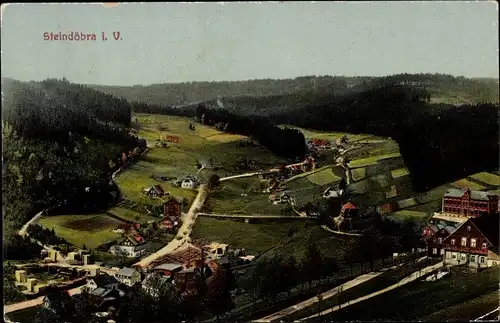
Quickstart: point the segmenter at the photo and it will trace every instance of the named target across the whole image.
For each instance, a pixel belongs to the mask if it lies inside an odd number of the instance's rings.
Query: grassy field
[[[110,209],[109,208],[108,212],[118,217],[127,221],[141,222],[145,222],[153,220],[157,220],[158,218],[144,214],[140,213],[121,207],[115,207]]]
[[[117,240],[121,238],[121,234],[112,232],[110,231],[123,223],[104,214],[92,214],[88,215],[66,215],[46,217],[42,217],[38,222],[43,227],[54,230],[56,234],[67,241],[71,244],[81,248],[84,244],[89,248],[93,249],[103,244]]]
[[[405,176],[409,174],[409,171],[405,168],[402,168],[398,169],[391,171],[391,174],[393,178],[397,178]]]
[[[162,203],[163,199],[150,198],[142,194],[142,190],[155,184],[161,184],[168,193],[177,198],[186,198],[192,201],[196,194],[195,190],[187,190],[172,186],[170,182],[158,182],[150,176],[154,174],[178,178],[182,178],[187,175],[195,175],[197,171],[196,164],[201,159],[213,159],[215,163],[222,165],[222,169],[214,172],[221,176],[231,175],[239,173],[234,167],[238,160],[243,157],[256,161],[262,165],[271,167],[286,161],[276,156],[269,150],[257,144],[250,144],[240,147],[243,142],[249,142],[249,139],[243,136],[223,133],[207,126],[195,124],[196,130],[189,130],[188,125],[193,122],[187,118],[160,115],[138,114],[133,117],[137,118],[141,127],[137,135],[147,139],[150,145],[154,144],[161,134],[180,137],[180,143],[170,143],[167,148],[154,147],[137,163],[118,175],[116,179],[124,198],[144,204],[158,205]],[[167,127],[168,131],[158,131],[157,128],[160,124]]]
[[[340,180],[340,178],[333,173],[331,167],[328,167],[323,170],[318,172],[316,172],[306,177],[312,183],[318,185],[323,185],[330,184],[332,183]]]
[[[351,171],[352,173],[352,177],[354,181],[358,181],[363,180],[366,176],[366,168],[356,168]]]
[[[492,186],[499,186],[500,184],[500,176],[498,176],[498,175],[486,172],[483,172],[469,176],[472,178]]]
[[[242,221],[226,220],[221,220],[204,217],[199,217],[197,220],[193,230],[193,238],[202,238],[210,241],[230,244],[230,248],[244,248],[250,254],[260,254],[288,239],[288,234],[290,229],[295,232],[304,230],[304,223],[299,221],[281,222],[269,222],[258,224],[249,224]]]
[[[404,209],[398,211],[394,213],[392,213],[392,216],[397,219],[404,220],[423,220],[427,219],[430,215],[426,212],[420,211],[415,211]]]
[[[458,188],[465,189],[469,188],[472,190],[485,190],[486,188],[486,187],[477,183],[471,181],[465,178],[454,182],[454,185]]]
[[[387,321],[413,321],[425,318],[444,309],[468,302],[472,299],[495,292],[498,293],[498,268],[491,268],[479,273],[463,273],[454,271],[451,276],[432,282],[424,282],[416,281],[368,300],[355,304],[329,316],[328,319],[339,321],[361,320],[366,321],[380,320]],[[454,312],[461,316],[452,318],[459,321],[468,321],[470,313]],[[489,311],[485,308],[480,310]]]
[[[336,140],[340,138],[346,134],[348,140],[353,141],[357,141],[363,139],[369,140],[367,138],[374,140],[378,140],[382,138],[367,134],[356,134],[336,132],[326,132],[308,129],[301,128],[293,126],[287,125],[280,125],[280,127],[286,127],[296,129],[303,133],[306,139],[310,139],[314,138],[316,139],[331,140]]]

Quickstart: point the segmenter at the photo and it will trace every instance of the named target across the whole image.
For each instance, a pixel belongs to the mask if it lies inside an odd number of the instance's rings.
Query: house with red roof
[[[359,211],[357,207],[351,202],[347,202],[347,203],[343,205],[340,211],[340,216],[344,217],[348,217],[353,218],[351,217],[356,217],[359,215]]]
[[[499,241],[499,217],[497,213],[496,215],[486,215],[478,217],[472,217],[463,223],[443,241],[444,257],[444,264],[450,266],[461,265],[465,265],[475,270],[500,264]]]
[[[145,254],[146,250],[146,242],[144,238],[137,232],[132,232],[134,233],[129,234],[121,241],[118,244],[114,245],[109,249],[111,253],[116,256],[123,256],[133,258],[139,257]]]
[[[179,202],[176,198],[172,197],[170,197],[168,201],[166,201],[163,205],[164,212],[164,216],[167,217],[174,218],[175,220],[179,218],[181,215],[181,202]]]
[[[143,192],[145,194],[150,197],[161,197],[168,194],[163,188],[161,185],[157,184],[149,188],[144,189]]]

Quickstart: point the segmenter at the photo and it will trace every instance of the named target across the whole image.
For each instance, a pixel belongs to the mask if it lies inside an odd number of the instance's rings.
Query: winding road
[[[178,249],[185,244],[189,242],[189,237],[197,217],[199,211],[203,205],[208,195],[208,188],[206,184],[201,184],[198,189],[198,193],[190,208],[188,212],[184,215],[183,222],[177,233],[176,237],[161,249],[134,264],[133,266],[146,267],[154,261],[159,258],[169,254]]]

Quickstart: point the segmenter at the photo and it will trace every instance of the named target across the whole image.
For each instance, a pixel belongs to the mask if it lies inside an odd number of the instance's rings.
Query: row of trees
[[[230,133],[234,133],[251,137],[270,150],[281,156],[289,158],[303,157],[306,153],[306,147],[304,135],[299,130],[288,128],[280,128],[272,124],[264,118],[259,117],[241,116],[233,114],[226,110],[218,109],[210,109],[200,104],[196,109],[196,116],[200,122],[206,125],[214,126],[223,131]]]
[[[27,227],[27,232],[30,237],[36,240],[41,242],[46,245],[50,245],[69,244],[65,239],[58,237],[55,233],[54,229],[51,230],[43,227],[37,224],[32,224]]]
[[[4,99],[2,106],[3,119],[2,130],[4,147],[2,153],[3,160],[2,203],[4,210],[4,219],[11,231],[5,231],[5,248],[16,248],[18,241],[14,238],[8,238],[27,220],[42,209],[50,209],[52,215],[58,212],[75,213],[99,209],[107,205],[113,198],[112,192],[116,192],[116,187],[110,182],[109,177],[111,171],[109,161],[141,144],[136,136],[129,135],[131,107],[127,101],[97,91],[82,85],[72,84],[65,80],[50,79],[40,82],[24,83],[5,79],[3,86]]]
[[[174,84],[156,84],[145,86],[93,86],[95,89],[134,101],[139,101],[161,105],[166,104],[170,106],[184,105],[192,103],[214,100],[214,105],[217,98],[248,98],[247,102],[240,101],[235,107],[244,110],[252,106],[257,107],[250,110],[255,111],[266,104],[257,105],[253,104],[251,99],[258,97],[274,97],[272,104],[276,107],[289,104],[294,105],[293,100],[286,99],[292,95],[308,93],[317,94],[339,95],[353,89],[365,89],[382,84],[406,83],[422,84],[432,89],[432,93],[440,93],[450,97],[465,94],[472,99],[477,98],[481,101],[488,101],[498,102],[498,80],[490,79],[472,79],[442,74],[405,74],[382,77],[311,76],[305,76],[292,79],[284,79],[278,80],[270,79],[224,82],[194,82]],[[224,105],[229,103],[224,101]]]

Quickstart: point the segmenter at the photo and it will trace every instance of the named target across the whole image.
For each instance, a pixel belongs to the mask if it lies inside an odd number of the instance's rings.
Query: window
[[[433,254],[436,255],[437,253],[437,248],[433,248]]]
[[[476,260],[475,259],[475,255],[471,255],[470,258],[470,262],[475,262]]]
[[[456,253],[452,253],[452,259],[457,259],[457,254]]]
[[[496,260],[495,262],[494,260],[492,263],[493,266],[496,266],[497,264]]]
[[[484,264],[485,262],[485,257],[482,257],[481,255],[480,259],[480,263]]]
[[[455,245],[455,239],[451,239],[450,243],[452,244],[450,245]]]
[[[467,244],[467,238],[466,237],[462,237],[461,240],[461,246],[466,246]]]
[[[467,228],[467,231],[469,231],[471,230],[471,226],[467,226],[466,230]]]
[[[487,248],[487,244],[486,243],[482,243],[482,249],[486,249]]]
[[[466,254],[461,254],[461,260],[465,261],[466,259]]]
[[[475,249],[476,245],[476,239],[472,238],[471,239],[470,243],[471,247],[474,247]]]
[[[438,238],[438,243],[441,244],[442,244],[442,238]]]
[[[444,249],[440,249],[440,255],[443,255],[445,251]]]

